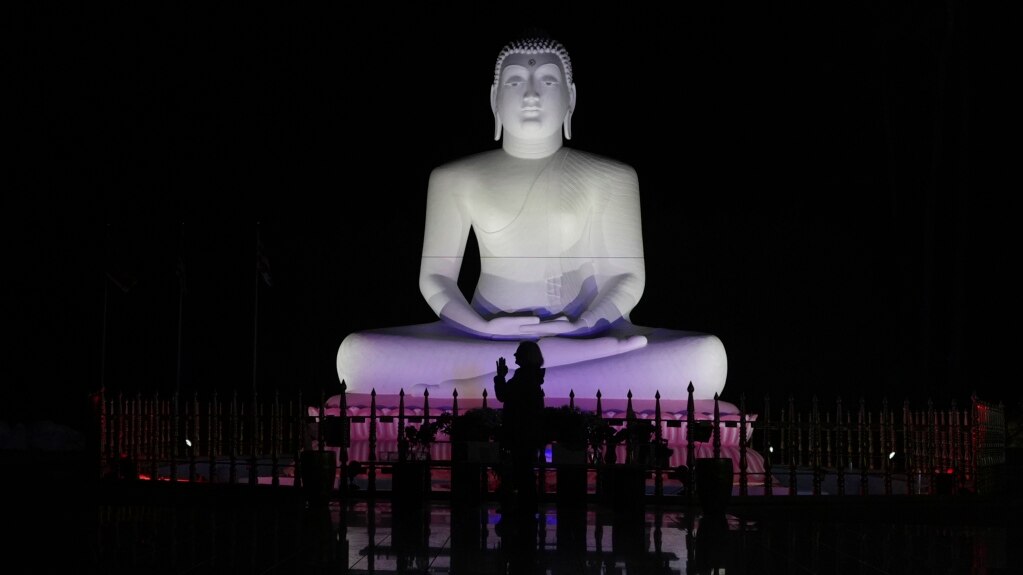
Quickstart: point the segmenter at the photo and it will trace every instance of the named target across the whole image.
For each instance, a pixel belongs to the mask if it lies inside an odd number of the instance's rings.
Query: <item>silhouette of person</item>
[[[571,135],[571,119],[578,96],[566,47],[549,37],[536,37],[512,41],[498,54],[490,94],[497,138],[502,147],[454,160],[434,169],[429,179],[419,284],[422,295],[439,319],[433,323],[368,330],[347,335],[339,348],[336,366],[350,393],[398,394],[399,389],[445,397],[479,398],[491,382],[493,358],[510,353],[517,340],[537,341],[553,376],[546,395],[550,400],[567,399],[572,390],[591,396],[599,389],[605,398],[625,399],[630,390],[639,397],[651,398],[659,391],[664,399],[686,399],[688,382],[695,384],[695,399],[709,399],[724,389],[728,362],[723,344],[715,335],[632,324],[629,316],[643,294],[646,282],[638,175],[633,168],[618,161],[562,145]],[[457,286],[470,231],[474,232],[480,254],[480,276],[470,302]],[[444,130],[456,115],[447,110],[436,119],[435,132]],[[622,115],[648,104],[640,99],[623,103]],[[631,71],[616,71],[627,85]]]
[[[542,435],[539,423],[544,407],[544,394],[542,387],[545,373],[543,356],[537,342],[525,341],[520,343],[514,355],[518,367],[510,380],[505,380],[508,370],[504,356],[498,359],[494,384],[496,398],[503,403],[501,445],[510,453],[511,467],[508,479],[510,491],[505,490],[506,495],[517,494],[516,502],[524,506],[536,505],[536,480],[534,469]]]

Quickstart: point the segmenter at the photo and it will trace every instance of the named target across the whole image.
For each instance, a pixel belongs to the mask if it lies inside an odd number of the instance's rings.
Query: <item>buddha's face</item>
[[[503,62],[493,103],[504,129],[509,134],[522,139],[547,138],[561,130],[566,114],[574,103],[572,99],[573,89],[565,80],[560,58],[553,54],[510,54]]]

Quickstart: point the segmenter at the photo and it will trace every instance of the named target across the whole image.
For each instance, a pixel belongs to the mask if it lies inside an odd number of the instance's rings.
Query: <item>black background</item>
[[[86,395],[105,381],[108,391],[173,391],[178,375],[178,253],[184,253],[188,289],[183,310],[180,384],[184,391],[252,389],[256,221],[271,267],[274,287],[259,286],[258,389],[337,390],[334,356],[341,339],[352,331],[433,320],[417,286],[427,179],[432,166],[495,146],[488,96],[495,56],[505,42],[534,25],[547,30],[571,51],[579,97],[570,146],[622,160],[639,171],[648,277],[646,291],[632,318],[639,324],[706,331],[720,336],[730,356],[725,399],[764,394],[902,400],[966,401],[971,392],[1015,404],[1021,394],[1009,371],[1015,331],[1008,278],[1017,258],[1008,199],[1017,193],[1020,90],[1016,89],[1019,18],[954,1],[893,6],[883,3],[704,4],[660,9],[582,3],[508,9],[445,5],[299,11],[243,5],[231,11],[207,6],[126,12],[96,6],[9,14],[17,33],[8,44],[13,184],[4,195],[8,335],[3,418],[79,420]],[[108,282],[106,373],[101,376],[105,270],[136,282],[126,294]]]

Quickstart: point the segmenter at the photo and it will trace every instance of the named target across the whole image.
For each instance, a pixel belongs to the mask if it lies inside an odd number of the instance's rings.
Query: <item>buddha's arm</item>
[[[605,197],[607,203],[599,207],[599,216],[595,244],[601,255],[597,262],[597,274],[603,279],[597,296],[580,318],[588,327],[599,329],[604,322],[612,323],[622,317],[626,318],[639,301],[645,288],[645,266],[643,252],[639,187],[636,172],[630,167],[624,167],[603,181],[608,185]]]
[[[535,317],[504,317],[488,320],[480,316],[466,300],[458,286],[457,282],[471,225],[471,217],[466,205],[458,196],[460,178],[458,174],[450,169],[438,168],[431,175],[428,191],[427,208],[420,276],[420,289],[427,302],[440,319],[464,332],[485,337],[521,337],[521,326],[536,325],[539,320]]]
[[[601,170],[601,189],[600,200],[596,207],[595,224],[591,249],[598,283],[598,294],[587,308],[576,317],[541,324],[535,331],[543,334],[589,335],[601,332],[622,317],[626,318],[639,301],[645,288],[645,268],[643,256],[642,233],[638,179],[632,167],[616,164],[611,168]]]

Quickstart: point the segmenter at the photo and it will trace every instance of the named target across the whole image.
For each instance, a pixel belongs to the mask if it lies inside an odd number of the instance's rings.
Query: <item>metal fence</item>
[[[696,461],[700,430],[711,429],[701,448],[721,458],[723,436],[730,434],[737,495],[789,495],[948,494],[993,492],[1002,488],[1000,471],[1005,462],[1005,408],[973,397],[968,408],[939,408],[929,402],[920,410],[906,401],[896,407],[884,400],[872,406],[863,398],[850,408],[840,399],[825,407],[815,397],[803,408],[791,397],[777,408],[768,396],[752,410],[745,397],[740,399],[738,416],[725,421],[715,405],[713,417],[697,418],[691,388],[686,411],[662,414],[660,395],[655,396],[653,412],[642,416],[653,421],[656,442],[661,442],[671,427],[682,427],[684,441],[673,446],[685,451],[685,464]],[[243,401],[236,393],[226,402],[214,392],[210,397],[102,396],[98,404],[101,468],[105,477],[119,479],[293,485],[302,485],[301,453],[336,448],[339,486],[343,487],[353,424],[369,426],[362,448],[368,491],[377,493],[376,476],[393,468],[394,462],[381,456],[380,430],[385,426],[419,427],[442,416],[431,408],[428,392],[422,398],[422,407],[406,408],[404,392],[396,413],[383,414],[375,405],[375,393],[367,415],[349,415],[343,383],[335,416],[328,416],[324,393],[311,409],[299,393],[293,398],[252,396]],[[653,457],[643,463],[653,487],[647,495],[663,496],[666,482],[685,479],[684,471]],[[624,413],[603,410],[598,390],[595,414],[617,429],[636,417],[630,394]],[[442,456],[428,463],[435,469],[450,469],[451,461]],[[453,396],[447,417],[461,418],[457,394]],[[590,459],[585,466],[597,472],[606,464]],[[536,467],[547,470],[558,465],[540,460]],[[754,469],[749,465],[751,457],[763,462]]]

